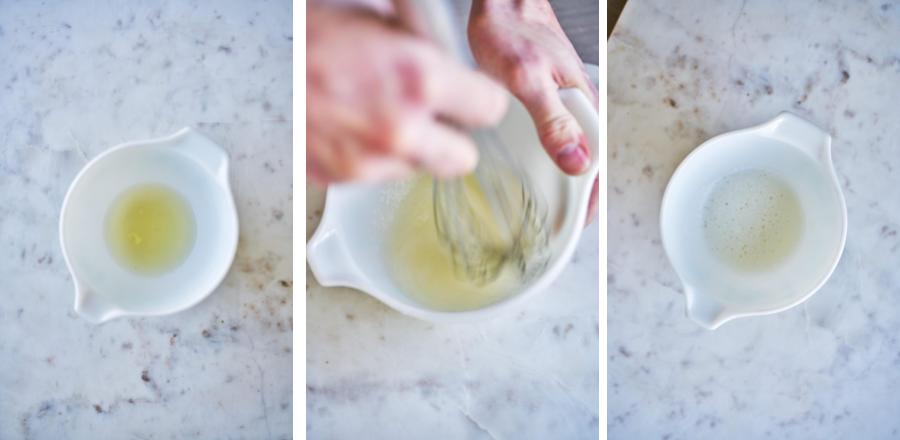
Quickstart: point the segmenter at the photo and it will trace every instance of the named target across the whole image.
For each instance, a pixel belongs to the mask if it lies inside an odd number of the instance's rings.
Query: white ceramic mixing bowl
[[[514,146],[524,168],[532,179],[534,186],[548,203],[549,223],[554,227],[550,243],[551,257],[546,269],[528,283],[520,286],[504,300],[476,310],[450,312],[431,309],[412,299],[392,277],[388,259],[388,232],[396,199],[396,184],[353,184],[333,185],[329,187],[321,223],[307,245],[307,260],[312,271],[319,283],[325,286],[348,286],[364,291],[402,313],[433,322],[468,321],[488,318],[530,299],[545,289],[562,271],[569,260],[581,235],[592,186],[599,172],[599,121],[597,112],[584,94],[573,89],[559,91],[564,103],[574,115],[586,134],[594,163],[588,173],[575,177],[564,175],[547,156],[540,144],[533,122],[522,105],[512,98],[509,112],[496,130],[504,144]],[[587,69],[596,84],[598,71],[596,66],[586,65]]]
[[[684,286],[688,315],[703,327],[713,329],[736,317],[776,313],[803,302],[819,289],[829,277],[839,261],[846,240],[847,218],[845,202],[831,161],[831,137],[816,126],[790,113],[782,113],[770,121],[757,126],[720,135],[708,140],[688,155],[675,171],[666,189],[662,202],[660,217],[662,241],[669,258]],[[734,269],[715,255],[705,240],[703,229],[704,204],[717,182],[726,177],[747,170],[761,170],[783,180],[796,195],[803,213],[802,232],[794,251],[775,267],[764,271],[742,271]]]
[[[72,182],[63,204],[60,219],[60,238],[64,257],[75,284],[75,311],[92,322],[102,322],[122,315],[157,315],[177,312],[196,304],[210,294],[226,275],[235,254],[238,238],[238,219],[228,180],[228,156],[222,148],[200,134],[186,128],[170,136],[152,140],[131,142],[111,148],[90,161]],[[148,276],[127,269],[115,261],[106,243],[105,234],[106,217],[116,197],[129,188],[141,184],[161,184],[169,187],[185,198],[193,213],[195,224],[195,243],[190,253],[179,266],[164,274]]]

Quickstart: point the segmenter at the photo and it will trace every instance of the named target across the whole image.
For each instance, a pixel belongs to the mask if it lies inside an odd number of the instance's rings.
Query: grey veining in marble
[[[609,273],[608,278],[608,431],[610,439],[829,438],[900,438],[900,258],[897,231],[900,226],[900,124],[900,50],[900,3],[889,1],[684,1],[630,0],[608,46]],[[681,287],[661,248],[658,229],[658,211],[663,189],[677,164],[695,147],[712,135],[764,122],[783,110],[792,111],[832,133],[834,162],[847,200],[849,215],[848,245],[832,279],[804,305],[776,315],[735,320],[710,333],[685,318]]]
[[[292,405],[291,144],[291,3],[285,1],[251,2],[4,1],[0,3],[0,439],[166,439],[173,438],[270,439],[290,438]],[[192,309],[167,317],[118,319],[96,327],[72,313],[73,287],[61,255],[57,231],[59,209],[69,183],[88,159],[123,141],[167,135],[184,126],[192,126],[229,150],[232,160],[231,178],[241,222],[241,239],[233,270],[214,294]]]

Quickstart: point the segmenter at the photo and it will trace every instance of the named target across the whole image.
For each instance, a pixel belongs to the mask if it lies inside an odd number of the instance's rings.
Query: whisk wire
[[[479,284],[485,284],[497,278],[505,265],[512,264],[523,278],[527,279],[545,267],[548,257],[546,250],[549,239],[546,225],[546,211],[539,194],[534,191],[517,160],[491,131],[478,131],[471,133],[481,152],[481,159],[473,176],[469,176],[471,185],[467,185],[465,178],[447,179],[435,179],[433,189],[435,222],[439,237],[450,252],[456,273]],[[479,204],[489,212],[479,215],[475,207]]]

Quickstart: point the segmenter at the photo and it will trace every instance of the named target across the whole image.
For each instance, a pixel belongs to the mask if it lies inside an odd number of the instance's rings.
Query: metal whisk
[[[442,243],[449,249],[457,274],[476,283],[483,284],[496,279],[506,265],[513,265],[525,280],[543,269],[549,258],[548,248],[549,236],[546,206],[531,186],[529,180],[515,157],[492,129],[481,129],[470,133],[479,149],[480,157],[479,163],[473,175],[454,179],[435,179],[433,185],[434,214],[437,231]],[[475,65],[461,37],[464,33],[444,0],[394,0],[397,12],[411,29],[434,40],[463,62],[471,66]]]
[[[483,130],[472,133],[481,153],[481,159],[475,172],[470,176],[445,180],[435,179],[433,185],[434,218],[439,238],[449,250],[458,275],[479,284],[487,283],[497,278],[506,265],[513,266],[524,280],[544,269],[549,257],[548,251],[549,234],[546,224],[547,214],[545,205],[530,185],[520,166],[491,130]]]

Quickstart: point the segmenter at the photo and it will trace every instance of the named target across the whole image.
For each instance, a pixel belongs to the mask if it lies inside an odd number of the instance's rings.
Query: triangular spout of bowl
[[[74,309],[76,313],[85,319],[95,324],[99,324],[123,315],[124,313],[120,310],[98,298],[98,295],[76,278],[75,283],[75,300]]]
[[[732,318],[723,304],[716,300],[707,296],[700,294],[693,288],[689,286],[685,286],[686,310],[688,317],[703,327],[709,330],[714,330]]]

